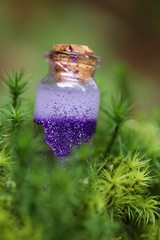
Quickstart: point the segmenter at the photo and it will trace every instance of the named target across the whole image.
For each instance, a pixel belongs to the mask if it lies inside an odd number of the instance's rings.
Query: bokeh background
[[[34,102],[37,84],[47,73],[48,67],[43,58],[45,52],[52,49],[52,45],[58,43],[74,43],[87,45],[94,50],[95,54],[102,57],[102,64],[101,68],[97,70],[96,77],[97,81],[101,88],[107,87],[108,91],[117,94],[123,88],[127,93],[131,95],[136,102],[136,107],[137,111],[143,111],[149,115],[160,105],[160,96],[159,92],[160,82],[160,0],[123,0],[119,1],[113,0],[84,1],[66,0],[47,0],[43,1],[33,0],[0,0],[0,69],[4,71],[11,72],[13,68],[17,70],[25,69],[31,81],[27,94],[27,97]],[[0,93],[5,94],[2,83],[0,86]]]

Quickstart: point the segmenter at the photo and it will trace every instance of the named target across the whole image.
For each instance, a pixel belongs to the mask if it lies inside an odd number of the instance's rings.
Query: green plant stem
[[[18,94],[15,93],[13,96],[13,99],[12,104],[13,108],[16,108],[18,103],[18,96],[19,98]]]
[[[119,132],[120,124],[117,124],[115,128],[112,136],[107,148],[106,149],[103,156],[105,159],[109,153],[110,154],[111,151],[117,137]]]

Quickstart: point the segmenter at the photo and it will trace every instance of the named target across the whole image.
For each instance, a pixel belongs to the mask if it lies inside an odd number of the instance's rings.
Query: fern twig
[[[104,152],[103,157],[106,158],[108,154],[110,154],[114,145],[115,142],[118,136],[121,125],[126,121],[128,112],[130,108],[128,102],[123,100],[122,95],[120,98],[116,100],[112,97],[111,102],[111,104],[109,109],[102,109],[102,110],[109,118],[111,122],[112,126],[115,126],[113,133],[110,140],[108,144],[108,146]]]
[[[24,70],[19,71],[21,72],[17,72],[13,71],[12,74],[9,75],[8,73],[2,72],[1,73],[2,78],[6,86],[8,87],[10,95],[11,95],[12,105],[13,108],[19,107],[20,101],[20,96],[22,95],[26,88],[26,86],[28,83],[28,81],[23,81],[24,71]]]
[[[110,155],[113,146],[117,138],[119,131],[120,126],[118,123],[115,128],[112,136],[107,148],[106,149],[103,155],[104,158],[106,158],[109,153]]]

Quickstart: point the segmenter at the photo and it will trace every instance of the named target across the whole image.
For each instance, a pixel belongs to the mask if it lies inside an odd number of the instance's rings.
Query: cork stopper
[[[72,81],[77,81],[81,83],[86,83],[92,79],[95,69],[96,66],[100,64],[100,58],[97,57],[93,55],[93,52],[88,46],[75,44],[57,44],[53,46],[53,51],[50,51],[47,56],[50,60],[51,62],[54,66],[54,74],[57,82]]]
[[[53,50],[55,51],[59,51],[72,52],[76,53],[81,54],[93,55],[93,52],[88,46],[75,44],[55,44],[57,45],[53,45]]]

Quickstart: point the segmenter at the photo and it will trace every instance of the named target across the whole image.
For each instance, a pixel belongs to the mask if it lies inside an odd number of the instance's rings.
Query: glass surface
[[[80,144],[89,142],[95,132],[96,128],[96,124],[98,113],[100,94],[99,90],[96,84],[92,78],[88,79],[84,84],[77,80],[73,81],[70,77],[70,73],[66,81],[56,82],[56,79],[54,77],[54,69],[50,68],[50,72],[39,84],[37,89],[37,93],[34,116],[34,122],[41,127],[43,126],[44,136],[45,142],[53,152],[57,159],[62,159],[70,155],[72,148],[77,148]]]

